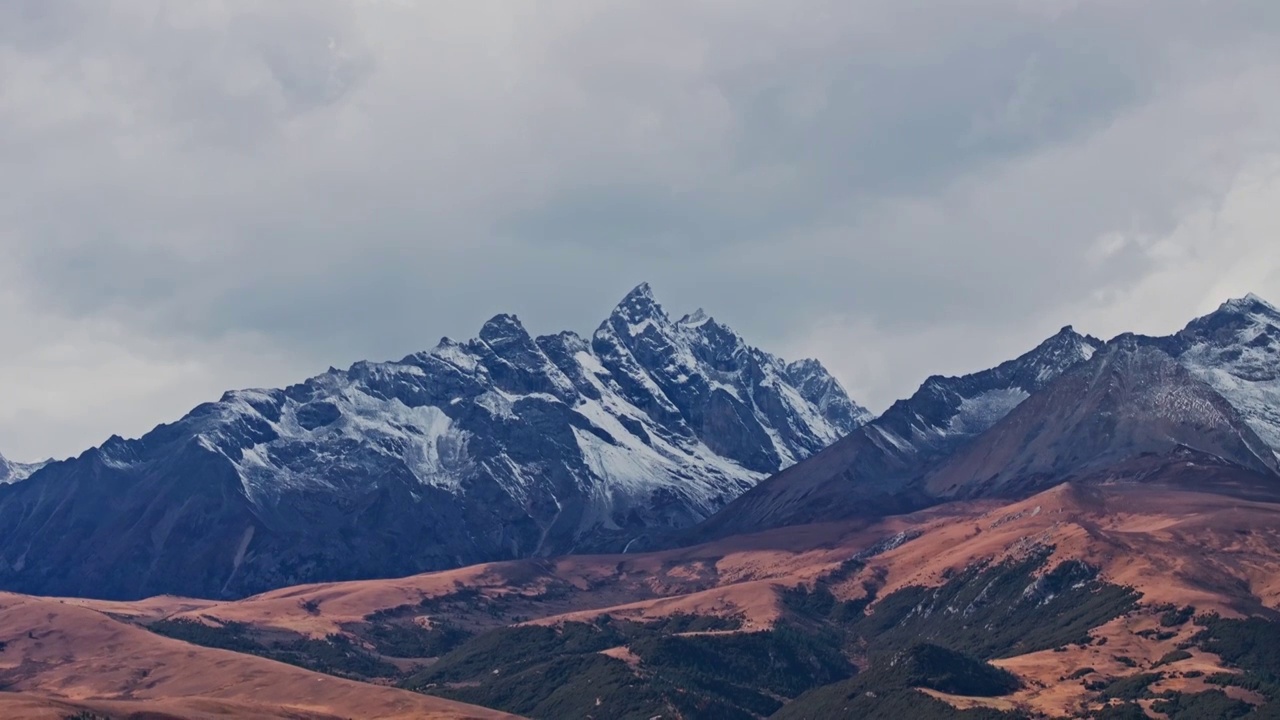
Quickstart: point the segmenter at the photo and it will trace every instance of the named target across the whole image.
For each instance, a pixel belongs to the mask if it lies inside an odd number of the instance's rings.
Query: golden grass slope
[[[409,606],[423,623],[446,621],[475,630],[516,622],[555,623],[607,615],[645,620],[688,613],[743,618],[745,630],[768,628],[785,616],[780,590],[810,584],[862,550],[906,532],[911,539],[866,561],[866,566],[834,588],[846,599],[861,596],[868,579],[880,585],[880,598],[909,585],[938,585],[968,566],[1022,556],[1038,547],[1053,546],[1053,562],[1077,558],[1098,567],[1103,579],[1141,590],[1145,609],[1095,630],[1108,644],[1031,654],[998,663],[1024,678],[1026,690],[998,701],[951,698],[958,705],[1014,703],[1050,714],[1071,716],[1090,700],[1081,680],[1063,680],[1079,668],[1092,667],[1101,676],[1118,676],[1151,668],[1185,636],[1160,641],[1137,635],[1156,623],[1154,605],[1170,604],[1235,616],[1280,611],[1280,505],[1155,485],[1117,484],[1085,487],[1063,485],[1018,502],[960,502],[878,521],[783,528],[682,549],[634,555],[584,556],[497,563],[397,579],[318,584],[288,588],[230,603],[161,598],[135,603],[39,600],[0,595],[0,639],[12,642],[0,658],[4,674],[17,689],[67,701],[142,703],[174,708],[174,717],[202,717],[202,702],[229,708],[261,702],[279,717],[455,717],[497,715],[392,690],[329,678],[256,658],[194,647],[155,636],[129,623],[175,617],[214,623],[235,621],[264,630],[287,630],[321,637],[380,610]],[[1181,674],[1222,670],[1216,657],[1200,653],[1163,669],[1170,677],[1161,688],[1197,689],[1196,681]],[[457,596],[464,590],[474,599],[438,607],[430,600]],[[48,639],[23,633],[45,625],[56,630]],[[1137,669],[1116,659],[1127,656]],[[22,695],[5,700],[28,703]]]
[[[0,716],[10,720],[21,718],[60,718],[82,709],[121,715],[144,714],[139,717],[195,719],[236,717],[301,720],[329,720],[334,718],[441,719],[497,719],[509,715],[389,688],[339,679],[251,656],[200,647],[165,638],[75,602],[0,593],[0,640],[6,644],[0,655],[0,682],[7,690],[0,694]]]
[[[880,597],[908,585],[940,585],[948,574],[975,564],[1021,556],[1038,546],[1054,546],[1054,562],[1077,558],[1099,567],[1105,580],[1138,588],[1148,604],[1172,603],[1237,616],[1280,606],[1280,505],[1162,487],[1123,485],[1084,488],[1064,485],[1015,503],[963,502],[870,523],[801,526],[730,538],[691,548],[635,555],[583,556],[497,563],[404,578],[310,585],[280,590],[234,602],[185,606],[177,599],[168,600],[173,616],[213,621],[237,621],[268,629],[284,629],[322,636],[371,613],[469,589],[490,600],[508,603],[531,621],[582,619],[602,614],[648,619],[683,613],[743,616],[747,629],[770,627],[780,616],[778,589],[810,583],[863,549],[908,530],[921,535],[869,560],[865,569],[836,588],[845,597],[861,596],[863,581],[874,575],[883,583]],[[444,619],[501,625],[506,621],[452,616]],[[122,612],[118,606],[76,601],[109,612]],[[552,600],[544,597],[549,587],[565,590]],[[147,600],[153,610],[166,603]]]

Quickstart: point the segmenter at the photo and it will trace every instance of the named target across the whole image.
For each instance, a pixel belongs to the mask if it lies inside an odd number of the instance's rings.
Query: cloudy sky
[[[1066,324],[1106,337],[1126,329],[1167,333],[1227,298],[1252,291],[1280,302],[1280,8],[1276,0],[928,0],[694,0],[467,2],[396,0],[2,0],[0,21],[0,452],[19,460],[74,454],[114,433],[134,436],[231,387],[279,385],[362,358],[393,358],[432,346],[443,334],[465,339],[495,312],[515,311],[533,331],[592,330],[627,289],[646,279],[673,313],[704,306],[757,344],[789,357],[815,354],[837,373],[857,399],[879,410],[932,374],[977,370],[1018,353]]]

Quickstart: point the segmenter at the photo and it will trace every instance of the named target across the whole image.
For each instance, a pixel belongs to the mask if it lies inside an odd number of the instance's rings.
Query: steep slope
[[[1280,310],[1255,295],[1250,294],[1244,298],[1229,300],[1213,313],[1193,321],[1183,331],[1157,342],[1172,355],[1195,376],[1210,385],[1236,408],[1259,437],[1280,457]]]
[[[1129,335],[1114,339],[1090,361],[1074,368],[1026,401],[974,442],[965,447],[928,476],[924,486],[932,497],[971,497],[1027,494],[1070,479],[1135,479],[1168,463],[1171,456],[1178,462],[1193,457],[1255,473],[1260,479],[1277,474],[1277,462],[1272,452],[1229,402],[1163,351]]]
[[[1104,343],[1067,327],[1026,354],[988,370],[960,377],[930,377],[911,398],[894,403],[884,414],[818,454],[782,472],[753,488],[693,532],[692,538],[704,539],[786,525],[905,511],[930,501],[908,485],[931,465],[990,428],[1014,408],[1070,368],[1091,358]]]
[[[809,455],[853,429],[868,416],[815,360],[790,364],[747,345],[734,331],[702,314],[671,321],[644,284],[630,293],[588,341],[570,332],[534,339],[513,315],[496,316],[469,342],[442,341],[436,348],[390,363],[361,362],[284,389],[236,391],[134,441],[116,437],[72,460],[51,464],[21,483],[0,488],[0,586],[24,592],[126,598],[168,592],[208,597],[235,596],[306,581],[393,576],[499,559],[622,547],[652,527],[680,528],[702,520],[763,477]]]
[[[384,687],[332,677],[246,655],[200,647],[162,637],[92,610],[49,599],[0,594],[0,680],[6,692],[0,694],[0,715],[8,719],[75,716],[79,712],[94,713],[93,717],[161,718],[199,720],[230,717],[272,720],[337,720],[344,718],[491,720],[513,717],[504,713]]]
[[[687,536],[695,540],[782,525],[904,511],[938,502],[942,497],[1017,494],[1083,474],[1143,476],[1164,466],[1173,450],[1203,455],[1206,462],[1239,466],[1264,479],[1274,474],[1280,454],[1280,310],[1254,295],[1225,302],[1216,312],[1192,321],[1182,331],[1167,337],[1120,336],[1106,344],[1065,329],[1029,354],[988,371],[961,378],[929,378],[916,393],[827,450],[764,481]],[[1087,365],[1078,375],[1067,371]],[[1056,383],[1065,372],[1072,377]]]
[[[589,713],[524,709],[527,701],[552,695],[588,704],[597,716],[642,718],[670,712],[654,689],[677,684],[692,694],[718,692],[747,700],[764,688],[779,702],[808,718],[847,716],[814,708],[798,690],[829,684],[844,655],[819,651],[829,645],[860,648],[862,676],[880,684],[858,692],[889,717],[927,717],[891,703],[893,657],[919,642],[932,643],[1011,670],[1024,682],[993,697],[934,696],[956,704],[1025,705],[1054,717],[1084,717],[1105,701],[1108,683],[1147,673],[1162,691],[1203,692],[1206,677],[1232,666],[1192,640],[1202,628],[1195,615],[1280,617],[1280,505],[1167,484],[1157,477],[1147,484],[1063,484],[1014,503],[994,500],[960,501],[877,521],[784,528],[664,552],[512,561],[397,579],[324,584],[279,590],[243,600],[189,607],[170,600],[170,620],[204,623],[216,643],[220,628],[263,639],[301,632],[320,639],[333,632],[380,643],[426,628],[451,627],[462,633],[413,687],[538,717],[578,717]],[[77,601],[81,606],[155,622],[158,603],[147,603],[130,613],[124,604]],[[702,707],[685,717],[751,717],[741,713],[722,715]],[[1197,473],[1247,472],[1204,464]],[[796,637],[804,638],[798,664],[791,653]],[[693,668],[697,682],[681,684]]]
[[[48,461],[37,463],[19,463],[11,461],[0,454],[0,485],[16,483],[24,480],[32,474],[48,464]]]

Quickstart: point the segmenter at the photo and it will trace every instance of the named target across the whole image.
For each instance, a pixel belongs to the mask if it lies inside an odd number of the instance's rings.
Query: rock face
[[[625,548],[631,539],[655,528],[680,528],[699,522],[763,478],[822,449],[870,418],[816,360],[789,363],[747,345],[735,332],[700,312],[673,321],[644,284],[629,294],[589,340],[570,333],[533,338],[513,315],[493,317],[468,343],[444,339],[436,348],[389,363],[361,362],[284,389],[235,391],[133,441],[116,437],[72,460],[53,463],[19,483],[0,487],[0,587],[32,593],[127,598],[166,593],[222,598],[311,581],[402,575],[498,559]]]
[[[773,527],[856,516],[869,516],[905,511],[929,503],[910,483],[936,462],[983,434],[1023,401],[1073,367],[1091,358],[1105,343],[1067,327],[1026,354],[988,370],[960,377],[929,377],[910,398],[896,402],[885,413],[818,454],[759,484],[691,533],[697,539],[717,537]]]
[[[1075,368],[1013,410],[983,436],[956,453],[925,479],[927,493],[937,498],[1013,496],[1029,495],[1064,481],[1123,480],[1132,475],[1137,460],[1153,461],[1161,467],[1171,455],[1202,462],[1210,457],[1261,476],[1276,474],[1278,467],[1273,451],[1262,442],[1237,408],[1166,353],[1129,335],[1112,340],[1094,359]],[[1114,472],[1123,465],[1128,472]]]
[[[958,497],[1020,496],[1069,480],[1136,480],[1175,472],[1185,483],[1208,482],[1225,474],[1249,479],[1249,493],[1273,493],[1280,470],[1280,311],[1254,295],[1228,302],[1167,338],[1123,335],[1105,343],[1066,328],[1028,354],[987,371],[959,378],[929,378],[914,395],[827,449],[761,483],[684,537],[698,540],[786,525],[908,511]]]
[[[1157,343],[1197,378],[1211,386],[1240,412],[1245,421],[1280,459],[1280,310],[1255,295],[1223,303],[1216,312],[1193,321],[1182,331]]]
[[[24,480],[32,474],[48,464],[48,461],[37,463],[19,463],[11,461],[0,455],[0,485],[15,483]]]

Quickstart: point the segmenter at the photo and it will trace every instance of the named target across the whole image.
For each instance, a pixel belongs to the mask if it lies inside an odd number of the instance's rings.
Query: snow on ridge
[[[455,428],[451,419],[440,409],[428,406],[404,414],[411,424],[406,426],[415,428],[421,434],[407,445],[403,457],[412,474],[423,484],[455,492],[461,491],[460,479],[455,469],[466,462],[466,445],[470,434]]]
[[[678,323],[684,327],[693,328],[701,327],[713,319],[708,315],[704,309],[699,308],[693,312],[683,317]]]
[[[654,321],[650,318],[646,318],[638,323],[628,323],[628,333],[631,337],[635,337],[641,335],[648,330],[655,327]]]
[[[14,484],[25,480],[54,461],[46,460],[34,463],[20,463],[10,461],[0,455],[0,485]]]
[[[515,413],[511,396],[498,390],[491,390],[477,397],[475,401],[477,405],[488,411],[492,417],[507,420],[517,420],[519,416]]]
[[[956,414],[951,417],[945,432],[968,435],[980,433],[993,426],[1031,395],[1020,387],[993,389],[962,400]]]
[[[603,504],[591,511],[598,518],[649,502],[656,491],[679,499],[684,509],[702,517],[767,475],[728,457],[759,457],[759,448],[747,447],[718,455],[700,417],[715,389],[729,394],[767,452],[783,469],[843,435],[822,403],[847,397],[835,382],[806,392],[793,385],[786,362],[748,346],[742,338],[701,311],[673,323],[648,292],[640,288],[587,340],[556,342],[558,336],[530,339],[514,318],[501,316],[486,324],[493,342],[441,340],[433,349],[393,362],[357,362],[345,371],[333,370],[283,390],[252,389],[227,392],[219,402],[199,407],[180,422],[203,449],[225,456],[238,474],[246,497],[261,504],[290,492],[365,492],[395,476],[464,497],[474,477],[488,477],[521,503],[564,500],[535,495],[550,492],[546,473],[558,462],[580,476],[581,490]],[[558,424],[563,409],[578,413],[587,423],[551,427],[547,439],[572,437],[568,449],[561,440],[542,448],[503,444],[540,442],[524,428],[522,415]],[[134,446],[124,440],[110,461],[129,464]]]
[[[438,358],[469,374],[477,373],[479,362],[475,355],[467,351],[462,346],[447,340],[438,345],[428,353],[432,356]]]
[[[1249,292],[1244,297],[1229,299],[1220,306],[1219,311],[1230,311],[1235,310],[1256,313],[1256,308],[1261,308],[1263,312],[1269,315],[1273,318],[1280,317],[1280,309],[1256,294]]]
[[[1264,443],[1280,458],[1280,316],[1273,307],[1251,294],[1244,299],[1227,301],[1219,312],[1241,309],[1247,310],[1248,324],[1234,329],[1234,335],[1225,338],[1202,336],[1191,330],[1205,319],[1194,321],[1184,333],[1192,343],[1177,359],[1192,375],[1207,383],[1233,406]],[[1259,302],[1268,312],[1253,312],[1250,306]]]
[[[362,460],[343,448],[363,447],[368,455],[399,466],[420,483],[453,492],[461,491],[458,470],[467,466],[466,447],[469,434],[457,428],[442,408],[425,405],[412,407],[397,397],[385,398],[371,395],[353,375],[376,379],[417,378],[424,372],[418,366],[396,363],[358,363],[348,375],[322,375],[309,381],[320,394],[311,402],[302,402],[277,390],[242,390],[229,392],[206,414],[187,417],[199,446],[225,456],[234,466],[248,498],[256,501],[291,488],[313,487],[334,490],[357,481]],[[310,425],[299,420],[300,410],[316,401],[333,408],[334,416],[328,421]]]

